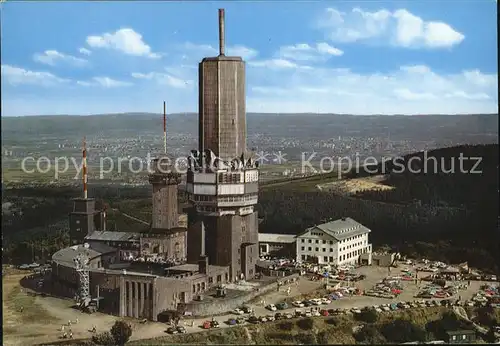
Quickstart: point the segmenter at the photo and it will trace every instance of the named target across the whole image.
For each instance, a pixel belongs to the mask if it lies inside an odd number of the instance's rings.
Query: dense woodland
[[[386,245],[402,252],[449,262],[459,262],[468,261],[472,265],[495,271],[499,269],[498,253],[500,241],[498,223],[498,145],[480,145],[448,148],[431,151],[426,155],[436,157],[439,165],[442,157],[447,171],[450,167],[450,162],[455,158],[455,170],[459,168],[458,156],[483,158],[477,168],[482,174],[456,173],[417,174],[405,172],[401,173],[393,171],[399,167],[386,164],[385,171],[388,175],[385,184],[395,186],[393,190],[359,192],[354,196],[339,196],[331,192],[307,191],[278,187],[260,191],[259,216],[265,220],[260,226],[260,232],[285,233],[295,234],[306,228],[329,220],[349,216],[372,229],[371,240],[375,246]],[[72,207],[70,199],[79,195],[79,189],[70,187],[66,188],[43,187],[7,189],[3,191],[3,202],[9,201],[22,210],[22,216],[14,210],[8,215],[3,214],[2,225],[4,240],[3,261],[27,262],[32,258],[49,258],[50,254],[67,243],[67,217]],[[112,208],[117,207],[138,217],[150,208],[150,188],[96,187],[91,188],[90,195],[104,201]],[[130,223],[110,214],[110,227],[125,231]],[[476,160],[464,160],[464,170],[470,171]],[[346,178],[367,175],[362,172],[348,174]],[[416,170],[418,162],[413,161],[412,168]],[[403,159],[407,162],[411,156],[407,156]],[[444,171],[438,167],[437,172]]]

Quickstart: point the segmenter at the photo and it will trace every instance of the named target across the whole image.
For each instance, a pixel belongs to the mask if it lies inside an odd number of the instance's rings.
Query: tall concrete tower
[[[194,151],[190,161],[187,176],[186,191],[193,208],[189,218],[188,241],[188,262],[195,264],[200,260],[200,255],[212,265],[229,266],[229,280],[234,281],[243,277],[249,279],[255,277],[255,265],[258,258],[258,219],[254,207],[258,201],[258,187],[259,173],[256,162],[246,157],[245,66],[241,57],[226,57],[224,51],[224,9],[219,9],[219,56],[203,59],[199,66],[199,151]],[[200,242],[201,236],[206,241]]]
[[[181,181],[180,174],[176,172],[167,155],[166,140],[166,104],[164,101],[163,127],[164,133],[164,153],[153,160],[153,172],[149,176],[149,181],[152,186],[152,230],[170,230],[179,226],[178,201],[178,186]]]
[[[210,149],[218,157],[222,159],[232,159],[246,153],[246,116],[245,93],[245,64],[241,57],[230,57],[225,55],[225,36],[224,10],[219,8],[219,57],[206,57],[199,64],[199,151],[203,153],[205,149]]]

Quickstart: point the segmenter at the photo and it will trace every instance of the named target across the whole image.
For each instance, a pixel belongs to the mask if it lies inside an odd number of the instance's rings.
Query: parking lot
[[[400,281],[403,288],[398,296],[392,299],[359,295],[345,296],[341,299],[335,300],[328,304],[321,304],[321,309],[350,309],[354,307],[362,308],[366,306],[373,306],[377,305],[395,303],[403,301],[409,301],[422,300],[415,297],[422,287],[429,283],[420,280],[416,283],[413,281]],[[298,282],[298,286],[290,285],[290,295],[287,295],[287,286],[281,287],[280,292],[273,292],[262,298],[265,304],[259,303],[253,305],[256,316],[268,315],[272,312],[264,307],[269,304],[277,304],[281,302],[285,299],[289,301],[294,297],[313,292],[317,289],[318,294],[315,298],[321,298],[327,292],[320,288],[324,285],[325,281],[310,281],[306,277],[302,277]],[[355,287],[362,291],[368,290],[388,276],[398,276],[403,274],[403,270],[409,266],[402,266],[398,268],[392,268],[390,273],[386,267],[370,266],[364,266],[352,270],[353,273],[361,274],[367,276],[363,280],[346,284],[350,286]],[[460,290],[456,296],[448,297],[446,299],[455,299],[468,300],[472,299],[473,295],[478,291],[484,282],[480,281],[471,281],[467,289]],[[282,312],[294,312],[295,308],[291,306]],[[432,299],[435,300],[443,300],[441,299]]]
[[[70,302],[53,297],[36,297],[35,303],[44,308],[53,316],[55,324],[51,326],[45,325],[24,325],[24,330],[28,329],[43,330],[44,336],[37,336],[38,339],[45,341],[55,341],[61,338],[61,322],[70,320],[80,319],[79,323],[72,326],[75,338],[87,338],[92,335],[89,331],[92,325],[96,325],[98,333],[107,330],[118,317],[98,313],[91,315],[82,314],[68,307]],[[264,307],[269,304],[279,304],[285,300],[289,301],[288,308],[278,311],[284,314],[295,314],[296,307],[292,306],[291,301],[323,297],[328,294],[324,287],[325,281],[312,281],[307,275],[302,277],[295,283],[281,286],[279,290],[270,292],[260,297],[247,305],[253,309],[256,317],[275,315],[276,311],[271,312]],[[392,299],[359,295],[345,295],[341,298],[316,307],[323,310],[336,309],[348,310],[356,307],[360,309],[365,307],[399,302],[421,300],[414,297],[422,286],[426,286],[427,282],[423,281],[416,284],[415,281],[401,281],[402,289],[400,295]],[[363,291],[367,290],[388,276],[388,269],[375,266],[358,267],[351,271],[367,276],[363,280],[356,282],[350,282],[345,284]],[[167,330],[170,326],[163,323],[148,322],[143,324],[136,320],[128,320],[133,326],[132,340],[137,340],[165,336]],[[181,320],[179,325],[184,326],[187,333],[191,333],[203,331],[203,325],[206,321],[210,321],[211,317],[188,319]],[[462,300],[469,300],[477,293],[484,282],[478,281],[471,281],[469,286],[465,289],[457,291]],[[232,328],[225,322],[232,318],[236,318],[236,314],[229,313],[214,317],[219,323],[219,328]],[[16,342],[9,342],[6,344],[31,344],[33,337],[29,336],[23,337],[17,333],[11,337],[17,337]],[[395,276],[402,275],[403,271],[407,266],[402,265],[398,268],[392,269],[390,275]],[[300,308],[304,314],[311,307]],[[250,314],[240,316],[248,319]],[[459,297],[451,297],[448,299],[456,299]],[[290,288],[290,294],[286,293]],[[27,306],[25,313],[29,311]]]

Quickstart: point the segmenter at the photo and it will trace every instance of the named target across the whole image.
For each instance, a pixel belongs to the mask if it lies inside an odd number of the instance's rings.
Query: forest
[[[438,165],[434,172],[414,173],[406,171],[401,172],[393,161],[370,171],[370,174],[387,174],[384,184],[395,186],[392,190],[362,191],[352,196],[341,196],[330,192],[308,191],[277,187],[262,189],[259,195],[258,216],[263,219],[259,231],[265,233],[286,233],[295,234],[316,224],[343,217],[350,217],[363,224],[372,230],[370,238],[374,246],[386,246],[411,256],[420,256],[453,263],[468,261],[470,265],[497,272],[499,268],[498,254],[500,241],[498,223],[498,145],[478,145],[446,148],[425,153],[429,157],[436,157]],[[3,211],[2,224],[4,243],[3,262],[24,262],[34,258],[50,259],[50,254],[67,243],[67,219],[72,207],[71,199],[81,194],[77,187],[43,187],[31,188],[27,187],[3,190],[3,205],[6,201],[21,207],[22,213],[16,212],[15,208],[7,214]],[[93,186],[88,194],[109,205],[134,215],[142,210],[145,216],[150,208],[150,187],[141,188]],[[402,162],[416,172],[423,161],[409,160],[414,156],[423,157],[423,152],[404,156]],[[482,173],[470,173],[477,160],[463,160],[462,173],[458,169],[459,156],[470,158],[482,158],[475,170]],[[118,230],[126,231],[127,222],[110,219]],[[363,170],[346,174],[345,179],[369,175]],[[454,159],[456,171],[452,173],[445,173]]]

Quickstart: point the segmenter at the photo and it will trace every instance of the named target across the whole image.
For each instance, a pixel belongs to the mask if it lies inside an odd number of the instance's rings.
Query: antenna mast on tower
[[[83,189],[83,198],[86,199],[87,199],[88,196],[87,191],[87,160],[86,141],[86,137],[84,137],[83,140],[83,160],[82,169]]]
[[[166,123],[166,103],[164,100],[163,105],[163,128],[164,134],[163,138],[164,144],[164,154],[167,154],[167,140]]]

